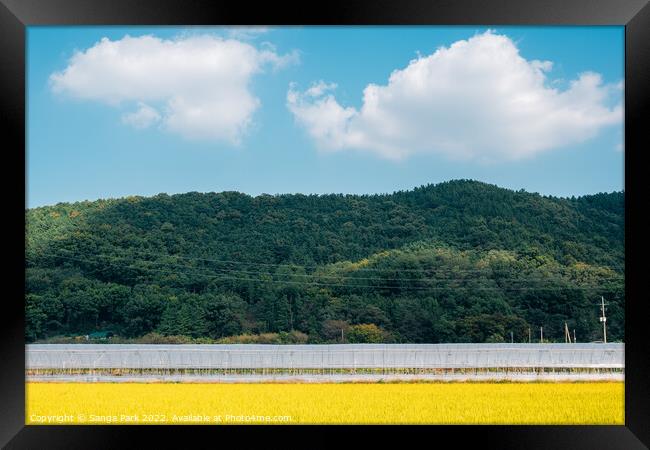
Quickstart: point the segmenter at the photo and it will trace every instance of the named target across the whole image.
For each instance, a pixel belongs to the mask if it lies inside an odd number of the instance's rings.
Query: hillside
[[[266,339],[318,342],[350,341],[439,342],[475,342],[509,340],[511,331],[516,342],[527,340],[529,326],[536,337],[542,325],[546,339],[563,341],[564,320],[582,342],[600,338],[597,303],[603,294],[608,301],[609,340],[624,339],[624,193],[611,193],[564,199],[508,190],[475,181],[459,180],[383,195],[262,195],[254,197],[234,192],[133,197],[40,207],[27,211],[26,336],[29,341],[60,335],[87,334],[96,330],[111,330],[122,337],[138,337],[151,333],[216,339],[245,334],[266,334]],[[229,338],[232,342],[256,339],[252,337]]]

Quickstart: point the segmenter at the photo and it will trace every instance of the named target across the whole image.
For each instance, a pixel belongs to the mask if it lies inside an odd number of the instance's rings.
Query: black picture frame
[[[10,226],[5,235],[10,243],[4,283],[12,287],[11,295],[5,295],[0,325],[2,363],[0,393],[0,443],[7,448],[131,448],[136,446],[167,447],[180,441],[180,448],[222,446],[236,433],[237,445],[247,447],[250,439],[279,439],[278,445],[341,446],[341,439],[332,430],[363,435],[364,446],[382,440],[387,433],[397,433],[408,439],[406,445],[445,445],[443,439],[455,446],[473,440],[483,448],[522,449],[550,448],[593,449],[601,448],[626,449],[646,448],[650,443],[650,386],[647,326],[647,298],[643,295],[641,257],[646,239],[642,225],[644,204],[641,153],[649,147],[647,126],[650,84],[650,7],[647,0],[362,0],[331,0],[322,4],[261,2],[257,3],[195,0],[0,0],[0,126],[3,130],[5,163],[3,181],[5,222]],[[25,203],[15,186],[25,184],[25,71],[26,27],[32,25],[216,25],[220,24],[239,25],[357,25],[362,24],[415,25],[625,25],[625,176],[626,270],[626,327],[625,426],[421,426],[404,428],[388,427],[303,426],[299,427],[123,426],[25,426],[24,317],[24,248],[23,243]],[[306,439],[276,436],[278,430],[304,433]]]

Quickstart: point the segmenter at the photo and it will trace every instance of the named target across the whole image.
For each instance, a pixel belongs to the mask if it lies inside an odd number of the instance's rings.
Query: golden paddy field
[[[418,383],[276,384],[196,384],[142,383],[26,383],[26,424],[230,424],[253,423],[276,424],[562,424],[624,424],[624,384],[616,382],[588,383]]]

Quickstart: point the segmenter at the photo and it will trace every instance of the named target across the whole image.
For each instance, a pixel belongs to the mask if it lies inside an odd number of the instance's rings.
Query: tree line
[[[109,329],[120,339],[171,339],[201,342],[510,342],[524,342],[543,325],[545,339],[563,342],[565,321],[580,341],[599,340],[598,303],[602,294],[608,301],[608,340],[624,340],[624,196],[621,192],[572,198],[547,197],[467,180],[459,180],[383,195],[262,195],[254,197],[234,192],[165,195],[58,204],[26,211],[26,338],[29,342],[88,334]]]

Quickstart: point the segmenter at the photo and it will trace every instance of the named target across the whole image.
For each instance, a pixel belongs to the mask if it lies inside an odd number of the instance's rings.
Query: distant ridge
[[[624,271],[624,194],[620,192],[561,198],[511,190],[473,180],[454,180],[387,194],[292,194],[251,196],[235,192],[178,194],[66,203],[26,210],[27,300],[27,338],[31,341],[53,336],[111,329],[119,337],[137,338],[152,333],[216,340],[243,334],[287,341],[334,342],[349,331],[351,341],[433,342],[510,341],[510,330],[527,339],[529,327],[544,326],[547,339],[561,339],[566,319],[584,340],[599,338],[593,295],[607,295],[612,321],[612,339],[623,339]]]

